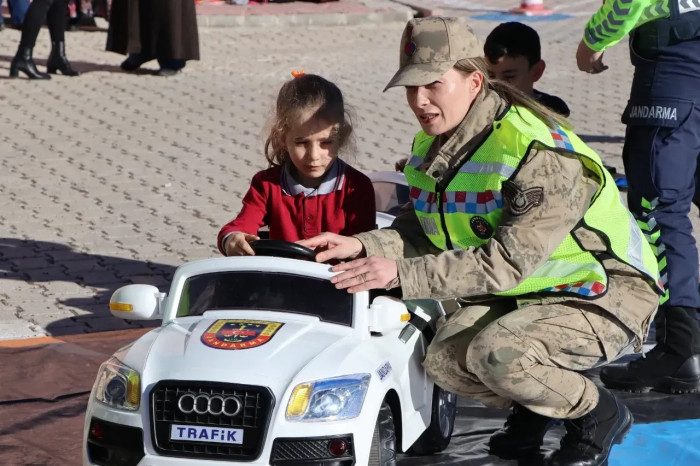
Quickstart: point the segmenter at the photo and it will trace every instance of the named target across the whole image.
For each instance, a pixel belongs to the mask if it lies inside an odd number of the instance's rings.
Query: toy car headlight
[[[140,402],[140,374],[122,363],[117,358],[112,358],[101,365],[98,373],[95,392],[95,398],[101,402],[115,408],[133,411],[138,409]]]
[[[356,374],[300,384],[294,388],[287,407],[286,418],[292,421],[326,421],[356,418],[360,413],[370,380],[370,374]]]

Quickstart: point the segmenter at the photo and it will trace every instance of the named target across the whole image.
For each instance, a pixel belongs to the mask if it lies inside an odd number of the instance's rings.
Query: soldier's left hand
[[[389,289],[398,286],[398,269],[396,261],[376,256],[370,256],[370,257],[358,259],[333,266],[331,271],[338,272],[343,272],[331,278],[331,282],[335,285],[337,289],[347,289],[348,292],[355,293],[372,289]]]
[[[604,52],[597,52],[589,48],[583,40],[579,44],[576,54],[577,65],[580,70],[588,73],[595,74],[600,73],[608,69],[608,66],[604,65],[602,60]]]

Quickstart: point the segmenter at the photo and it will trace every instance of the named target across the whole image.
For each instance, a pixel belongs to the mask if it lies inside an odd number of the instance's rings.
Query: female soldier
[[[423,364],[439,386],[492,406],[514,406],[505,426],[490,438],[491,452],[503,457],[520,456],[539,450],[544,434],[554,419],[563,419],[567,432],[552,460],[552,465],[605,465],[613,442],[620,442],[633,423],[630,411],[607,390],[597,387],[579,372],[608,363],[633,348],[640,351],[661,292],[655,258],[632,217],[619,200],[619,192],[597,154],[585,145],[560,117],[505,84],[489,80],[480,45],[469,27],[453,18],[432,17],[408,21],[400,45],[400,68],[387,87],[405,86],[408,103],[423,129],[414,138],[411,156],[404,171],[411,190],[412,207],[398,216],[391,228],[348,237],[327,233],[299,243],[320,250],[316,260],[354,259],[333,267],[335,287],[355,292],[371,289],[400,287],[404,299],[426,298],[443,299],[459,298],[460,308],[441,323]]]

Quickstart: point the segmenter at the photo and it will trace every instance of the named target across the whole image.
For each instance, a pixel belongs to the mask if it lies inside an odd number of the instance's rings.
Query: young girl
[[[259,239],[256,232],[264,225],[269,226],[270,239],[293,241],[310,238],[325,231],[349,235],[371,230],[375,225],[375,204],[373,186],[367,177],[338,158],[338,152],[348,141],[352,128],[346,115],[342,93],[334,84],[319,76],[301,74],[283,85],[277,98],[276,111],[270,133],[265,144],[265,155],[271,167],[259,172],[254,176],[240,212],[236,218],[222,227],[218,236],[218,248],[225,255],[254,255],[248,242]]]

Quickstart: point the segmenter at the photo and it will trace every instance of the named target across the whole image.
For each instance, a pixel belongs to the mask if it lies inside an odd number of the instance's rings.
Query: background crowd
[[[72,25],[94,23],[94,16],[101,16],[109,19],[109,25],[106,50],[127,55],[121,67],[124,71],[135,71],[150,60],[157,60],[160,69],[155,73],[160,76],[171,76],[182,70],[188,60],[199,60],[199,42],[194,2],[187,0],[154,0],[147,2],[134,0],[35,0],[8,0],[11,25],[22,30],[22,37],[10,69],[10,77],[18,77],[21,72],[31,79],[49,79],[51,74],[59,72],[68,76],[77,76],[81,73],[72,67],[66,56],[64,31]],[[33,59],[33,51],[40,28],[45,22],[48,26],[52,44],[52,50],[48,60],[46,73],[39,71]],[[4,28],[2,16],[0,17],[0,29]]]

